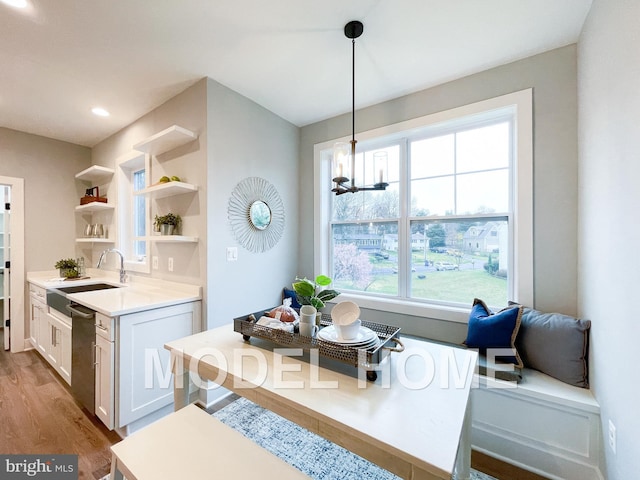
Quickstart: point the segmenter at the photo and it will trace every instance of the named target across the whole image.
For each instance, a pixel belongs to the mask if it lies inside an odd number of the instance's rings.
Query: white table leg
[[[472,426],[471,411],[471,404],[472,392],[470,392],[465,414],[460,440],[453,477],[453,480],[470,480],[471,458],[471,430]]]

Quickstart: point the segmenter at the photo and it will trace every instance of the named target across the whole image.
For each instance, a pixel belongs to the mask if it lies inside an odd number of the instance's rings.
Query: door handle
[[[98,356],[97,352],[98,346],[96,342],[92,342],[92,357],[93,355],[92,363],[92,367],[94,368],[99,365]]]

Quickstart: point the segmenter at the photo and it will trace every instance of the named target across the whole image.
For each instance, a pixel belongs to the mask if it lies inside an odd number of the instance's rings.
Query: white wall
[[[576,240],[577,236],[577,105],[576,82],[576,46],[571,45],[489,70],[361,110],[356,113],[356,127],[358,131],[364,131],[528,88],[533,88],[534,134],[534,306],[542,310],[575,315],[577,306],[576,282],[577,266]],[[350,113],[301,128],[301,188],[312,190],[313,144],[350,134]],[[367,318],[376,321],[392,322],[401,326],[404,331],[448,341],[462,341],[466,333],[466,325],[369,311]],[[313,205],[311,196],[300,196],[300,221],[301,248],[299,261],[301,275],[313,275]]]
[[[579,314],[592,320],[591,343],[591,383],[601,407],[605,437],[606,471],[610,480],[638,478],[640,474],[640,417],[638,410],[640,389],[638,385],[637,348],[640,329],[635,301],[640,289],[640,256],[637,246],[640,242],[640,225],[637,221],[640,202],[640,33],[638,26],[640,2],[626,0],[595,0],[578,44],[579,144],[579,283]],[[613,453],[606,441],[609,418],[617,428],[617,454]]]
[[[209,288],[208,321],[209,328],[230,322],[232,318],[276,305],[281,299],[282,287],[291,283],[297,274],[298,242],[298,220],[299,170],[298,153],[299,129],[255,103],[209,78],[207,84],[209,156],[207,208],[208,212],[207,225],[209,240],[207,265]],[[285,226],[282,238],[272,249],[262,253],[249,252],[237,243],[230,228],[227,215],[228,201],[235,186],[243,179],[254,176],[264,178],[276,188],[283,202],[285,211]],[[227,246],[237,246],[239,259],[235,262],[226,262],[226,250]]]

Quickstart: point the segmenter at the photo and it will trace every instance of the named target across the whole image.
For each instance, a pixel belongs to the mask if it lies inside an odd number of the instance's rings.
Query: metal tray
[[[390,353],[404,351],[404,347],[399,338],[400,328],[366,321],[362,321],[362,326],[369,328],[377,334],[380,342],[377,346],[366,349],[356,348],[324,341],[297,333],[297,327],[294,333],[257,324],[258,319],[272,309],[268,309],[234,319],[234,331],[242,334],[245,341],[249,341],[251,337],[265,339],[275,344],[289,348],[299,348],[307,352],[313,349],[318,349],[321,356],[333,359],[365,370],[368,380],[375,381],[377,377],[375,369]],[[331,315],[323,313],[321,317],[320,329],[331,324]]]

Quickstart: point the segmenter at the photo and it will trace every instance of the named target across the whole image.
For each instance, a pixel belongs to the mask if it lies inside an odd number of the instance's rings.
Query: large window
[[[393,308],[393,304],[410,304],[420,308],[463,310],[477,297],[494,306],[504,306],[508,300],[532,301],[531,244],[531,159],[530,94],[526,91],[360,135],[356,160],[356,180],[359,185],[375,184],[372,159],[376,154],[388,157],[389,185],[386,191],[369,191],[332,196],[329,191],[331,142],[316,146],[317,165],[316,176],[321,194],[316,200],[318,229],[322,234],[316,246],[316,269],[328,272],[334,279],[334,286],[346,296],[356,295],[360,304],[366,299],[373,303],[364,306],[379,307],[375,302],[385,302],[385,309]]]

